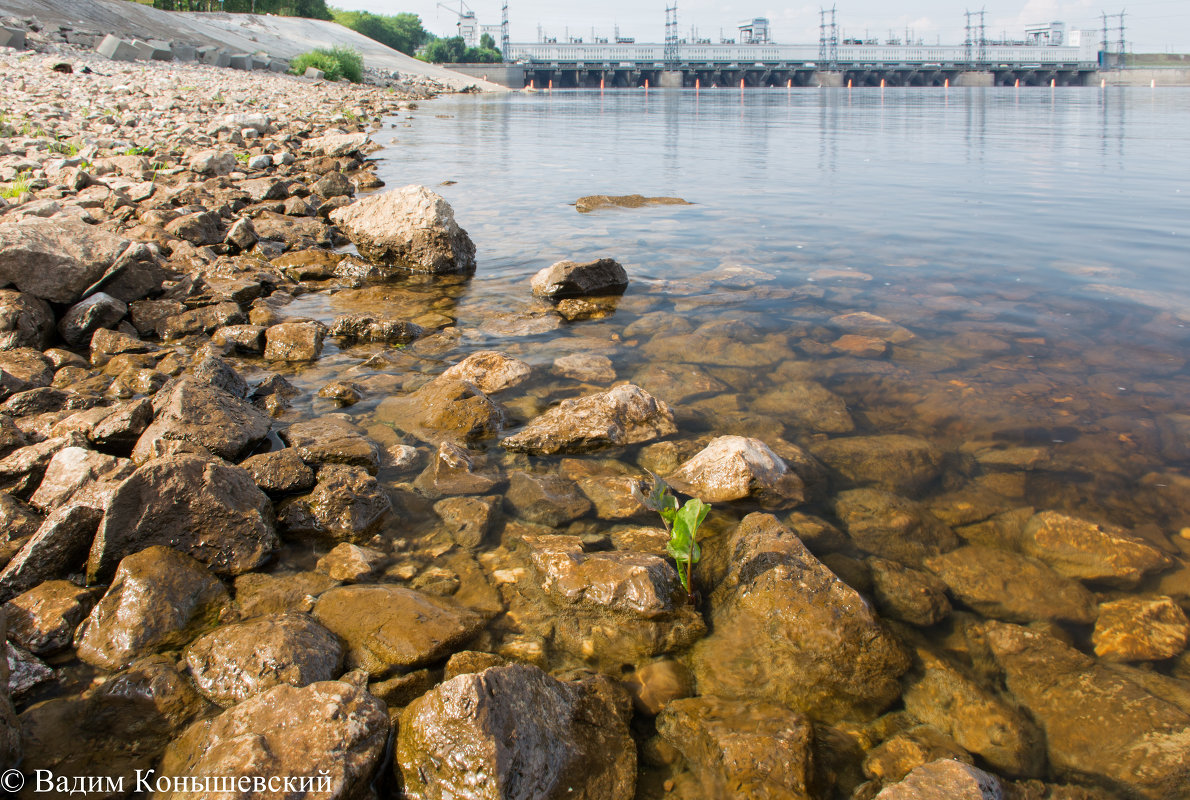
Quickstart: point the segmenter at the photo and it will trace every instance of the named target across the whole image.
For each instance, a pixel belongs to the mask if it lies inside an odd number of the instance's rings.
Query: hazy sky
[[[1134,52],[1190,52],[1190,0],[1111,0],[1111,7],[1098,0],[974,0],[967,5],[951,0],[907,0],[894,4],[881,0],[841,0],[837,3],[839,26],[848,35],[887,38],[890,29],[902,37],[907,27],[926,42],[961,43],[964,37],[964,10],[986,8],[988,37],[999,38],[1004,31],[1019,39],[1026,24],[1055,20],[1066,21],[1070,27],[1102,29],[1101,12],[1115,13],[1126,9],[1126,36]],[[593,25],[597,34],[610,36],[617,23],[623,36],[634,36],[639,41],[663,41],[666,0],[605,0],[595,3],[566,0],[509,0],[511,35],[514,41],[536,41],[538,24],[561,41],[568,25],[571,36],[589,37]],[[679,0],[679,24],[685,37],[695,25],[700,35],[718,41],[720,29],[730,36],[740,20],[765,15],[771,20],[775,40],[784,43],[818,42],[819,3],[774,4],[771,0]],[[453,35],[456,16],[430,0],[328,0],[333,6],[390,14],[406,11],[420,14],[426,29],[441,35]],[[499,24],[501,0],[466,0],[482,24]],[[445,3],[457,9],[458,0]]]

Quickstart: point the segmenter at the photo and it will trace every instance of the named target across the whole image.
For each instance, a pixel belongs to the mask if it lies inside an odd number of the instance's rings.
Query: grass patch
[[[363,62],[362,55],[354,49],[345,47],[336,47],[330,50],[321,48],[303,54],[294,59],[289,72],[296,75],[303,75],[310,66],[324,71],[326,80],[335,81],[345,78],[354,83],[361,83],[363,78]]]
[[[12,182],[0,189],[0,197],[7,200],[17,198],[30,191],[30,180],[28,174],[21,174]]]

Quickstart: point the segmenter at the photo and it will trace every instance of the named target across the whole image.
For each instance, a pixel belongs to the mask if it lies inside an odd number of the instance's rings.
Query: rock
[[[1083,782],[1091,781],[1124,796],[1138,796],[1159,800],[1190,795],[1190,714],[1186,709],[1153,692],[1124,672],[1108,668],[1045,633],[1006,623],[987,622],[985,639],[996,661],[1005,674],[1007,688],[1043,729],[1051,769],[1058,775]]]
[[[235,170],[238,164],[233,153],[227,151],[211,150],[205,150],[194,153],[189,159],[188,168],[192,171],[200,174],[221,175],[226,175]]]
[[[225,241],[240,251],[247,251],[258,242],[258,237],[250,218],[246,217],[241,217],[233,223],[226,234]]]
[[[124,454],[130,453],[141,436],[152,422],[154,413],[152,403],[147,397],[111,407],[110,412],[97,421],[87,434],[88,439],[98,448]]]
[[[882,784],[887,785],[902,779],[915,768],[939,759],[952,759],[968,764],[972,761],[971,756],[947,736],[938,730],[927,725],[914,725],[892,735],[866,754],[862,766],[865,775]]]
[[[25,541],[0,574],[0,599],[5,600],[34,587],[46,580],[63,576],[75,570],[83,564],[104,514],[102,509],[82,504],[64,506],[57,509],[44,520],[34,535]]]
[[[271,326],[266,331],[266,342],[264,358],[271,361],[312,361],[317,359],[321,353],[326,328],[317,322],[291,322]]]
[[[675,197],[647,197],[637,194],[620,196],[598,195],[585,196],[578,199],[575,204],[577,212],[584,213],[604,208],[637,208],[654,205],[692,205],[688,201]]]
[[[959,543],[958,537],[945,525],[921,505],[890,493],[874,489],[856,489],[840,493],[835,500],[835,512],[848,535],[858,547],[869,553],[909,565],[920,565],[924,558],[954,549]]]
[[[580,491],[574,482],[557,475],[542,475],[523,472],[511,473],[506,501],[516,515],[532,522],[553,527],[557,527],[583,516],[591,510],[592,504]]]
[[[290,613],[260,617],[250,621],[221,626],[195,640],[186,650],[186,662],[197,687],[207,698],[223,707],[230,707],[282,684],[300,688],[317,682],[333,680],[338,674],[343,655],[339,640],[325,628],[304,614]]]
[[[129,246],[128,241],[103,229],[74,220],[53,219],[0,224],[0,287],[13,284],[19,291],[53,303],[72,304],[80,300],[87,289],[100,280]]]
[[[178,314],[166,316],[157,323],[156,328],[158,333],[163,340],[171,340],[189,335],[210,333],[220,328],[244,323],[246,320],[237,303],[228,301],[193,309]]]
[[[333,134],[307,139],[302,148],[314,156],[335,157],[354,155],[368,142],[367,134],[360,134]]]
[[[479,547],[492,525],[493,518],[499,509],[500,498],[496,495],[487,497],[449,497],[435,502],[433,508],[450,532],[452,538],[461,548],[472,549]]]
[[[228,325],[217,329],[211,336],[211,343],[218,345],[229,345],[239,352],[253,354],[262,354],[265,346],[265,327],[257,325]]]
[[[8,635],[10,640],[38,656],[51,655],[68,647],[71,643],[75,629],[89,613],[94,603],[94,597],[91,592],[66,581],[50,580],[10,600],[5,606],[8,618]]]
[[[381,451],[378,444],[366,436],[349,422],[333,417],[325,417],[293,424],[278,434],[305,462],[317,465],[332,464],[361,467],[374,474],[378,471],[381,461]]]
[[[41,524],[44,519],[23,503],[6,493],[0,493],[0,530],[4,541],[15,542],[33,535]]]
[[[841,477],[846,485],[857,486],[871,485],[898,494],[916,494],[921,492],[939,476],[942,458],[940,451],[932,444],[922,439],[901,435],[878,436],[832,439],[812,446],[810,451]]]
[[[743,703],[711,697],[696,697],[673,702],[658,716],[657,727],[662,738],[683,754],[707,797],[746,797],[761,800],[806,800],[817,795],[814,786],[813,725],[806,716],[769,703]]]
[[[44,476],[35,492],[29,498],[30,505],[47,513],[71,500],[72,496],[94,483],[102,481],[121,481],[133,471],[131,462],[127,459],[110,456],[76,446],[69,446],[57,451],[51,458],[45,470]]]
[[[902,344],[915,338],[913,333],[907,329],[883,317],[867,312],[852,312],[832,317],[829,322],[830,325],[847,333],[874,338],[893,344]]]
[[[213,626],[230,605],[228,594],[219,581],[203,565],[186,555],[168,547],[153,546],[130,555],[121,561],[109,589],[75,634],[79,660],[103,669],[116,670],[128,665],[136,657],[184,645],[205,629]]]
[[[37,387],[49,386],[53,378],[53,370],[49,361],[38,351],[24,347],[0,350],[0,399],[13,393]]]
[[[233,461],[266,438],[271,422],[263,413],[245,401],[217,388],[191,377],[183,377],[162,389],[154,399],[155,418],[138,440],[132,452],[133,461],[142,463],[153,457],[162,443],[185,442],[200,447],[221,458]]]
[[[339,587],[320,595],[313,613],[318,620],[346,643],[346,666],[351,669],[363,669],[373,676],[384,676],[393,671],[405,671],[427,665],[444,658],[477,634],[483,626],[483,619],[477,614],[446,599],[431,597],[416,591],[386,584]]]
[[[1029,777],[1042,774],[1045,762],[1043,737],[1034,723],[1013,704],[961,672],[949,663],[931,654],[918,650],[923,667],[906,684],[903,699],[907,711],[917,719],[951,737],[958,745],[980,757],[997,770],[1009,775]]]
[[[694,682],[692,674],[681,662],[669,659],[662,659],[637,667],[623,682],[631,695],[638,711],[655,717],[674,701],[689,697],[694,693]]]
[[[758,397],[753,404],[754,410],[775,415],[800,427],[823,433],[851,433],[854,429],[854,422],[843,399],[828,390],[820,384],[812,381],[792,381],[781,384],[773,391]]]
[[[281,450],[252,456],[240,463],[241,467],[249,472],[258,488],[268,493],[279,495],[309,491],[316,483],[316,477],[314,472],[302,459],[293,447]]]
[[[54,679],[54,671],[47,665],[27,650],[8,641],[4,645],[8,671],[7,690],[15,698],[20,698],[35,688]]]
[[[238,398],[243,398],[249,393],[248,385],[229,363],[222,358],[208,354],[201,358],[193,367],[191,371],[194,378],[200,382],[221,390]]]
[[[90,346],[90,354],[92,365],[101,366],[108,363],[114,356],[122,354],[132,354],[149,353],[158,349],[156,346],[132,336],[100,327],[92,335]]]
[[[769,514],[750,514],[741,522],[731,540],[728,574],[712,595],[712,634],[694,646],[692,661],[701,694],[772,701],[824,721],[874,715],[894,701],[900,692],[898,677],[909,667],[908,659],[861,596],[818,561],[794,535]]]
[[[219,244],[223,241],[225,235],[220,216],[210,211],[203,211],[184,215],[173,220],[165,225],[166,232],[188,242],[196,247]]]
[[[318,596],[340,584],[323,573],[310,571],[284,575],[273,575],[261,573],[248,573],[235,578],[235,599],[241,620],[264,615],[284,613],[294,611],[304,613],[312,611]]]
[[[761,440],[739,436],[721,436],[714,439],[701,451],[682,465],[665,479],[677,490],[709,503],[726,502],[756,496],[766,507],[778,507],[795,505],[802,503],[804,485],[800,477]]]
[[[67,435],[49,439],[17,449],[0,461],[0,487],[16,496],[27,497],[39,485],[52,458],[59,451],[67,447],[85,445],[85,440],[75,432]]]
[[[958,600],[983,615],[1012,622],[1059,621],[1087,624],[1094,621],[1096,614],[1094,597],[1080,585],[1058,574],[1039,561],[1007,551],[976,545],[971,545],[924,560],[925,566],[941,578]]]
[[[950,615],[952,606],[946,596],[946,584],[928,573],[913,569],[896,562],[874,557],[865,560],[871,572],[873,587],[873,596],[878,609],[885,615],[917,626],[926,627],[933,625]]]
[[[531,281],[532,290],[535,295],[558,298],[622,293],[628,284],[628,276],[622,265],[609,257],[585,263],[562,261],[543,269],[534,275]]]
[[[340,227],[356,246],[362,256],[372,262],[399,266],[415,272],[443,273],[468,272],[475,270],[475,248],[468,234],[455,223],[453,210],[444,199],[423,186],[411,185],[397,190],[371,196],[331,212],[330,220]]]
[[[15,348],[31,348],[35,350],[43,350],[51,344],[54,328],[54,314],[45,301],[34,295],[10,290],[0,290],[0,350],[7,350]]]
[[[1005,797],[1000,781],[994,776],[971,765],[948,759],[941,759],[918,767],[901,781],[885,788],[876,796],[876,800],[1001,800]]]
[[[390,423],[424,441],[434,444],[444,441],[473,442],[496,436],[502,428],[505,419],[503,409],[472,383],[441,376],[411,394],[386,398],[377,409],[376,416],[381,422]]]
[[[456,676],[411,703],[401,714],[396,745],[395,765],[407,796],[412,799],[470,796],[487,800],[557,800],[564,798],[627,800],[635,796],[636,750],[628,731],[628,705],[606,678],[595,676],[574,684],[558,681],[536,667],[520,664]]]
[[[491,394],[515,387],[527,380],[531,373],[531,367],[524,362],[496,351],[478,351],[448,368],[440,377],[444,380],[454,380],[470,382],[486,394]]]
[[[187,554],[207,565],[216,573],[235,575],[255,569],[265,562],[278,546],[271,505],[246,471],[219,461],[190,455],[174,455],[148,462],[120,484],[111,497],[107,510],[93,544],[87,567],[89,581],[107,580],[123,557],[152,545],[166,545]]]
[[[554,360],[552,370],[554,374],[584,382],[597,383],[610,383],[615,380],[616,374],[611,360],[605,356],[587,353],[575,353],[566,356],[562,356]]]
[[[508,661],[497,654],[475,651],[461,651],[452,655],[448,660],[444,669],[443,681],[448,681],[457,676],[482,672],[488,668],[495,667],[508,666]]]
[[[442,442],[426,468],[414,481],[414,486],[422,493],[432,498],[456,495],[486,494],[504,482],[503,476],[495,469],[483,467],[480,455],[450,442]]]
[[[166,749],[158,775],[179,786],[185,779],[227,775],[264,781],[283,775],[300,785],[303,780],[311,780],[316,788],[321,777],[333,788],[317,794],[330,800],[351,800],[368,796],[371,782],[385,749],[389,731],[389,718],[383,703],[359,685],[344,681],[322,681],[300,688],[282,684],[230,708],[218,717],[194,723]],[[176,790],[155,795],[162,800],[180,800],[193,794]]]
[[[357,543],[368,541],[388,520],[393,512],[391,501],[381,485],[363,468],[339,465],[327,465],[318,470],[318,483],[309,495],[289,500],[278,509],[278,524],[287,536],[324,538]]]
[[[667,405],[633,384],[624,384],[606,392],[565,401],[534,419],[518,433],[502,440],[501,445],[509,450],[537,455],[560,453],[582,453],[610,446],[619,446],[644,443],[676,433],[672,410]]]
[[[404,320],[363,313],[356,313],[337,317],[331,325],[330,335],[343,338],[349,343],[364,342],[375,342],[393,344],[407,344],[420,338],[426,333],[422,327],[414,323]]]
[[[1094,523],[1052,511],[1043,511],[1031,518],[1025,526],[1021,542],[1024,552],[1045,562],[1058,572],[1070,578],[1124,588],[1136,586],[1146,573],[1166,568],[1172,563],[1168,557],[1118,526]]]
[[[1092,637],[1095,653],[1100,658],[1111,661],[1141,661],[1162,660],[1174,657],[1185,649],[1190,632],[1190,622],[1182,608],[1169,597],[1138,597],[1123,598],[1101,604]]]
[[[337,545],[317,562],[317,569],[337,581],[350,582],[363,582],[372,577],[378,572],[386,560],[384,552],[344,542]]]

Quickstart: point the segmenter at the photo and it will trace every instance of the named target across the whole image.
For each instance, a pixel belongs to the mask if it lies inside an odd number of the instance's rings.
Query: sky
[[[970,5],[947,0],[907,0],[893,5],[884,0],[840,0],[837,4],[837,19],[843,36],[888,38],[890,32],[903,39],[907,27],[914,40],[955,44],[964,41],[965,11],[985,8],[988,38],[999,38],[1006,31],[1010,38],[1022,38],[1024,25],[1061,19],[1071,28],[1102,30],[1101,12],[1112,14],[1125,11],[1126,38],[1133,52],[1190,52],[1190,0],[1112,0],[1110,8],[1100,0],[971,0]],[[508,0],[512,40],[520,42],[536,42],[539,23],[547,36],[582,36],[589,41],[593,26],[597,35],[611,37],[617,24],[622,36],[634,36],[638,42],[661,42],[664,38],[666,0],[605,0],[596,3],[567,0]],[[678,0],[679,25],[683,36],[689,36],[693,24],[699,36],[718,41],[721,28],[725,36],[734,36],[737,23],[749,17],[768,16],[775,40],[781,43],[816,43],[819,38],[819,3],[772,4],[772,0]],[[427,30],[440,35],[454,35],[457,15],[437,5],[436,0],[328,0],[335,7],[386,14],[409,12],[419,14]],[[482,24],[499,24],[502,0],[465,0]],[[459,0],[451,0],[445,4],[457,10]]]

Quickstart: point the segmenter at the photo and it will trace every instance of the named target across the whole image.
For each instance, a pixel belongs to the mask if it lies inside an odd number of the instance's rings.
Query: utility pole
[[[979,10],[978,15],[980,20],[979,25],[979,40],[978,61],[982,64],[987,60],[986,47],[987,49],[986,28],[985,20],[986,14],[986,8]]]
[[[826,12],[824,8],[820,7],[820,30],[819,55],[818,59],[820,63],[827,61],[827,45],[826,22]]]
[[[966,55],[966,59],[969,64],[973,60],[973,51],[972,24],[971,20],[973,15],[969,10],[965,11],[966,23],[966,36],[965,41]]]

